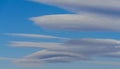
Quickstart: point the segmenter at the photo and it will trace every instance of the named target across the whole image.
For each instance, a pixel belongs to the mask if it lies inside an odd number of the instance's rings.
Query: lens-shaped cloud
[[[75,30],[80,31],[120,31],[120,26],[119,28],[120,24],[120,19],[119,17],[115,17],[103,15],[95,14],[83,13],[85,14],[67,14],[53,15],[49,15],[37,17],[33,17],[29,19],[31,20],[36,24],[43,27],[44,28],[56,30],[56,29],[59,30],[73,30],[77,31]]]
[[[118,0],[29,0],[31,1],[39,3],[42,3],[55,6],[61,8],[71,11],[78,13],[82,11],[89,12],[95,12],[104,13],[108,14],[108,13],[112,14],[119,13],[120,15],[120,3],[119,5],[120,1]]]
[[[56,46],[56,43],[52,43],[52,45],[48,44],[47,43],[49,42],[43,43],[38,43],[30,44],[34,42],[30,42],[27,43],[23,42],[12,42],[11,45],[13,45],[21,47],[35,47],[43,49],[43,50],[37,52],[24,57],[22,58],[24,59],[16,60],[16,62],[21,63],[56,63],[71,62],[83,60],[87,61],[88,60],[92,60],[90,59],[94,60],[94,57],[105,57],[110,58],[108,57],[120,58],[120,42],[119,40],[109,39],[95,39],[89,38],[85,38],[83,39],[74,39],[76,40],[70,39],[72,40],[67,40],[63,43],[58,43]],[[28,60],[25,60],[26,59]]]

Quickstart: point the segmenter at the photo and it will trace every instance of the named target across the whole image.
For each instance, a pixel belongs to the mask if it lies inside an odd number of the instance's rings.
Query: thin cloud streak
[[[0,61],[12,61],[13,63],[25,66],[37,66],[41,64],[41,61],[43,65],[45,63],[47,62],[43,61],[38,60],[40,59],[22,59],[14,58],[0,57]],[[85,61],[82,63],[88,63],[97,64],[101,64],[114,65],[120,65],[120,62],[116,62],[108,61]],[[27,61],[27,63],[24,62]],[[23,62],[22,63],[22,61],[23,61]],[[32,63],[31,64],[31,62],[32,62]],[[33,63],[34,62],[36,63]]]
[[[14,36],[26,37],[35,38],[39,38],[52,39],[62,39],[60,40],[66,39],[66,40],[70,38],[68,38],[60,37],[47,35],[39,34],[32,34],[20,33],[5,33],[5,35]]]

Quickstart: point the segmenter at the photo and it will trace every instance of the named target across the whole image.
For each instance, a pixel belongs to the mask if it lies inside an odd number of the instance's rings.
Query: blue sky
[[[76,68],[81,69],[79,68],[86,69],[119,69],[120,67],[120,55],[119,51],[120,41],[120,36],[119,38],[120,33],[119,22],[120,16],[119,10],[120,12],[120,5],[115,5],[116,2],[116,4],[120,2],[120,1],[115,0],[113,4],[111,1],[105,0],[109,2],[106,6],[102,1],[101,3],[97,5],[92,3],[88,4],[87,1],[89,0],[85,0],[86,2],[82,1],[74,2],[74,0],[69,1],[57,0],[58,1],[53,0],[49,1],[50,0],[33,0],[29,1],[25,0],[0,0],[0,68],[2,69],[6,69],[10,68],[15,69],[48,69],[71,69]],[[27,66],[25,65],[28,64],[30,63],[34,64],[39,66]],[[83,5],[81,5],[82,3],[83,2]],[[34,61],[37,60],[38,62]],[[103,49],[100,48],[103,47]],[[96,51],[99,50],[101,51]]]

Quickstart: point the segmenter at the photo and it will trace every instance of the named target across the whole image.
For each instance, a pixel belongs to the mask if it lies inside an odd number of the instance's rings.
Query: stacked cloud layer
[[[115,31],[119,32],[120,30],[120,7],[120,1],[118,0],[29,0],[31,1],[39,3],[41,3],[53,6],[67,10],[71,12],[73,12],[73,14],[63,14],[47,15],[35,17],[28,18],[36,24],[42,27],[47,29],[58,30],[66,30],[85,31]],[[15,62],[26,63],[51,63],[68,62],[82,60],[90,60],[95,58],[93,57],[112,57],[119,58],[120,56],[120,42],[119,40],[109,39],[102,39],[88,38],[85,38],[81,39],[64,39],[64,42],[62,43],[48,42],[38,42],[40,43],[34,42],[17,42],[15,41],[10,44],[10,45],[14,46],[31,47],[35,47],[43,49],[43,50],[24,57],[24,59],[18,60]],[[58,36],[57,38],[59,38]],[[26,59],[28,60],[25,60]]]
[[[16,41],[12,41],[10,44],[10,46],[19,47],[29,47],[38,48],[43,49],[37,52],[24,57],[20,59],[15,61],[15,62],[20,63],[53,63],[70,62],[84,60],[94,60],[94,57],[109,57],[120,58],[120,42],[119,40],[109,39],[103,39],[84,38],[80,39],[71,39],[67,40],[63,39],[65,41],[61,43],[51,42],[32,42]],[[19,35],[16,36],[19,36],[20,35],[21,37],[20,33]],[[52,35],[51,37],[53,37]]]
[[[85,31],[116,31],[120,32],[120,1],[118,0],[30,0],[34,2],[43,3],[49,5],[55,6],[59,8],[62,8],[69,11],[75,13],[73,14],[63,14],[47,15],[41,16],[28,18],[36,24],[44,28],[56,30],[66,30]],[[20,36],[29,37],[53,39],[59,39],[64,41],[62,42],[57,43],[55,42],[31,42],[17,41],[13,41],[9,44],[10,46],[21,47],[33,47],[42,49],[42,50],[24,57],[18,60],[19,59],[15,59],[17,63],[30,63],[34,64],[39,63],[57,63],[70,62],[82,60],[94,60],[94,57],[109,57],[120,58],[120,40],[110,39],[85,38],[81,39],[74,39],[64,38],[53,36],[44,35],[32,34],[16,34],[12,33],[7,35]],[[0,58],[5,60],[6,59],[8,60],[9,58]]]

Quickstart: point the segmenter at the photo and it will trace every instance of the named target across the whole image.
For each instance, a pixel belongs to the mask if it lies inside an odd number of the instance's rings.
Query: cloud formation
[[[19,33],[8,33],[4,35],[17,36],[25,37],[38,38],[43,38],[46,39],[44,38],[49,39],[69,39],[67,38],[60,37],[47,35],[37,34],[31,34]]]
[[[42,50],[37,52],[24,57],[22,58],[24,59],[16,60],[16,62],[21,63],[59,63],[68,62],[81,61],[94,60],[94,57],[105,57],[110,58],[108,57],[120,58],[120,52],[119,54],[120,50],[120,42],[119,40],[109,39],[96,39],[88,38],[84,38],[82,39],[74,39],[68,40],[63,43],[49,43],[45,42],[47,43],[43,43],[27,42],[12,42],[10,45],[21,47],[36,47],[42,49],[44,50]],[[28,60],[25,60],[26,59]]]
[[[112,16],[115,14],[120,14],[119,11],[120,13],[120,1],[116,0],[112,1],[114,0],[30,0],[34,2],[43,3],[49,5],[55,6],[75,13],[73,14],[64,14],[48,15],[36,17],[32,17],[29,19],[35,23],[35,24],[39,25],[44,28],[56,30],[56,29],[61,30],[69,30],[88,31],[118,31],[119,33],[120,29],[119,27],[120,25],[120,19],[119,15],[117,16]],[[77,60],[86,60],[93,59],[95,57],[111,57],[120,58],[120,50],[120,42],[119,40],[109,39],[97,39],[89,38],[86,38],[82,39],[75,39],[67,40],[63,43],[58,44],[57,46],[56,45],[56,43],[51,43],[57,48],[55,49],[51,47],[50,46],[44,49],[44,51],[41,51],[32,54],[25,57],[26,58],[36,58],[40,60],[44,60],[46,63],[55,62],[62,62],[67,60],[68,59],[70,60],[66,62],[68,62],[72,60],[76,61]],[[44,56],[42,53],[44,52]],[[42,47],[43,49],[42,45],[40,48]],[[18,45],[20,44],[15,44]],[[14,45],[14,42],[13,43]],[[58,46],[58,49],[57,47]],[[62,48],[63,47],[65,48]]]
[[[65,47],[62,46],[61,43],[47,42],[26,42],[20,41],[22,42],[18,41],[11,41],[11,42],[10,46],[19,47],[33,47],[47,49],[62,49],[60,48],[64,49]]]
[[[74,0],[32,0],[32,1],[46,4],[55,6],[68,10],[72,12],[74,11],[76,13],[72,14],[64,14],[48,15],[36,17],[34,17],[28,18],[36,24],[41,26],[44,28],[56,30],[56,29],[61,30],[69,30],[88,31],[119,31],[120,33],[120,19],[119,15],[117,16],[112,16],[111,14],[107,14],[107,13],[111,13],[116,14],[116,12],[118,12],[117,14],[120,14],[120,1],[116,0]],[[29,42],[17,41],[13,41],[9,44],[10,46],[21,47],[33,47],[43,49],[37,52],[23,57],[23,58],[16,60],[15,61],[15,62],[20,63],[61,63],[66,62],[83,61],[95,60],[94,57],[107,57],[107,58],[111,57],[116,58],[120,58],[120,40],[110,39],[102,39],[88,38],[85,38],[81,39],[70,39],[60,43],[50,42]],[[45,35],[31,34],[18,34],[12,33],[14,34],[9,34],[7,35],[30,37],[40,38],[59,39],[69,39],[67,38],[58,37]],[[10,59],[8,58],[0,58],[3,60]],[[103,62],[95,62],[93,61],[93,63],[99,63],[101,64]],[[108,62],[104,63],[107,64],[108,64]],[[115,63],[112,63],[112,64],[116,64]],[[119,64],[120,63],[116,63],[117,64]],[[100,13],[105,13],[103,14]]]
[[[120,11],[120,3],[119,5],[120,1],[118,0],[29,0],[35,2],[42,3],[55,6],[68,10],[73,11],[77,13],[81,12],[82,11],[97,12],[102,11],[100,12],[104,11],[102,12],[109,11],[107,12],[111,11],[110,12]]]
[[[66,30],[70,30],[85,31],[120,31],[120,26],[119,28],[120,24],[120,18],[107,16],[103,15],[105,16],[101,15],[93,14],[86,13],[88,14],[85,13],[83,14],[68,14],[52,15],[48,15],[37,17],[33,17],[29,19],[31,20],[35,23],[43,27],[44,28],[51,29]]]
[[[119,6],[120,1],[116,0],[112,1],[114,0],[101,0],[103,1],[99,0],[31,0],[34,2],[42,3],[55,6],[60,7],[67,10],[76,12],[73,14],[64,14],[48,15],[35,17],[31,17],[30,20],[33,21],[33,22],[41,27],[54,30],[67,30],[88,31],[115,31],[120,32],[120,15],[119,17],[120,11],[120,4]],[[108,14],[109,13],[111,14]],[[111,15],[112,14],[114,15]]]

